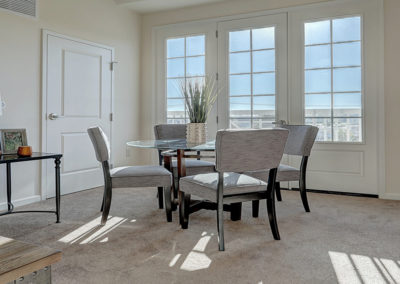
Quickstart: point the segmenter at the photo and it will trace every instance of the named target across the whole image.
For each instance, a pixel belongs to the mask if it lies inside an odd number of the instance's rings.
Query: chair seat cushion
[[[216,202],[216,195],[218,183],[218,173],[209,173],[205,174],[200,174],[192,176],[188,176],[181,178],[180,183],[180,190],[188,194],[192,194],[205,199]],[[227,196],[237,194],[255,192],[261,192],[267,190],[267,183],[247,175],[229,172],[224,173],[224,196]]]
[[[110,173],[112,181],[112,188],[131,187],[166,187],[171,186],[172,176],[170,172],[161,166],[128,166],[126,167],[118,167],[111,170]]]
[[[282,164],[280,164],[278,168],[277,176],[276,180],[277,182],[284,181],[298,181],[300,178],[300,170],[290,166]],[[254,171],[250,172],[245,172],[245,174],[264,181],[267,182],[268,180],[269,175],[269,171]]]
[[[186,175],[188,176],[206,173],[210,173],[215,172],[215,163],[213,162],[202,160],[186,159],[185,161],[186,171]],[[177,162],[175,159],[172,163],[174,174],[176,177],[177,175]]]

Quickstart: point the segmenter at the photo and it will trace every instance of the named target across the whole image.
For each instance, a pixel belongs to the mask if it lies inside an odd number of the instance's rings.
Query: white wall
[[[139,161],[139,153],[131,150],[128,158],[125,144],[128,140],[139,139],[139,111],[140,107],[139,90],[140,45],[141,31],[141,16],[122,8],[117,7],[113,0],[39,0],[38,5],[38,18],[34,19],[17,15],[6,11],[0,11],[0,90],[7,105],[6,109],[0,119],[0,128],[27,128],[28,142],[36,152],[41,150],[41,123],[40,119],[41,107],[41,30],[46,29],[67,35],[115,47],[115,59],[119,62],[115,70],[115,109],[113,129],[113,150],[115,165],[131,164]],[[41,191],[40,186],[40,167],[39,162],[13,164],[13,200],[29,199],[28,201],[36,200]],[[0,166],[0,209],[4,208],[4,203],[6,199],[5,184],[5,166]]]

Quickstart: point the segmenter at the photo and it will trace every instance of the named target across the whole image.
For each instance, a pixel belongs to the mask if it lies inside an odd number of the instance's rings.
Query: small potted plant
[[[206,143],[206,124],[207,118],[217,98],[218,93],[215,87],[215,81],[207,76],[203,81],[195,80],[189,80],[181,83],[181,93],[184,98],[190,122],[187,124],[186,133],[188,143]]]

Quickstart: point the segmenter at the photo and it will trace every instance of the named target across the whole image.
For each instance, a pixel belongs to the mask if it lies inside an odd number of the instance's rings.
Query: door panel
[[[95,158],[93,147],[87,132],[87,128],[98,125],[103,128],[108,137],[111,137],[111,123],[110,118],[112,98],[112,72],[110,66],[112,59],[112,49],[49,34],[47,38],[47,94],[46,125],[47,135],[46,140],[47,152],[63,153],[61,168],[61,193],[66,194],[99,186],[103,184],[103,176],[100,165]],[[54,196],[54,166],[48,162],[47,167],[47,197]],[[51,113],[57,114],[58,118],[53,120],[48,118]]]

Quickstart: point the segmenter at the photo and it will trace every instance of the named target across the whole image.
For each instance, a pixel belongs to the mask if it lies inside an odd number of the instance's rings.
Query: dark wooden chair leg
[[[237,221],[241,220],[242,203],[232,203],[230,206],[231,210],[230,213],[231,211],[230,217],[232,221]]]
[[[110,185],[109,187],[107,187],[105,191],[104,206],[102,213],[101,225],[105,225],[107,221],[110,209],[112,197],[112,189]]]
[[[181,228],[183,229],[187,229],[188,227],[189,220],[190,198],[191,198],[190,194],[185,194],[184,192],[180,192],[181,196],[181,201],[179,207],[179,211]]]
[[[178,184],[175,180],[175,178],[173,175],[173,182],[172,187],[173,199],[171,200],[175,200],[178,199],[178,191],[177,189],[179,185]],[[171,206],[171,210],[174,211],[178,210],[177,209],[177,204],[174,202],[172,202]]]
[[[256,218],[259,216],[259,200],[253,200],[252,203],[252,215],[255,219]]]
[[[172,192],[171,191],[171,187],[165,187],[164,190],[165,207],[167,222],[172,222],[172,211],[171,207],[172,203],[171,196]]]
[[[304,156],[302,159],[300,167],[300,176],[299,185],[300,193],[303,205],[306,212],[310,212],[310,210],[307,198],[306,181],[306,171],[308,160],[308,156]]]
[[[223,251],[225,250],[224,243],[224,235],[223,216],[223,206],[222,202],[217,204],[217,221],[218,231],[218,235],[219,251]]]
[[[278,201],[282,201],[281,193],[280,182],[276,182],[275,185],[276,197]]]
[[[103,212],[104,206],[104,194],[103,196],[102,203],[100,212]]]
[[[306,212],[310,212],[310,210],[307,197],[307,193],[305,181],[301,178],[299,182],[300,192],[301,197],[303,205],[304,208]]]
[[[163,209],[163,203],[164,205],[163,198],[163,187],[159,187],[157,188],[158,190],[158,197],[159,209]]]
[[[274,197],[267,199],[267,204],[268,216],[271,229],[273,236],[275,240],[280,240],[280,237],[277,222],[276,218],[275,203]]]

